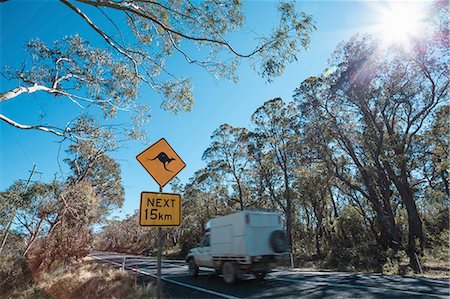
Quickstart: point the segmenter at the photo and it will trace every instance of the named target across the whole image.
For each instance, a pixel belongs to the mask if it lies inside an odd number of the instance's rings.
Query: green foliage
[[[432,233],[428,232],[427,238],[429,243],[425,251],[424,261],[428,261],[442,263],[443,261],[445,265],[449,265],[450,263],[449,245],[450,235],[448,229],[444,229],[438,233]]]
[[[134,254],[140,254],[149,255],[154,252],[157,245],[157,241],[156,230],[150,230],[144,227],[139,226],[137,213],[129,216],[122,220],[114,220],[108,221],[102,229],[101,233],[97,235],[92,248],[99,250],[104,250],[127,253]]]
[[[421,152],[421,156],[419,156],[419,168],[421,165],[423,174],[427,181],[423,194],[426,201],[441,202],[445,205],[448,201],[448,197],[450,196],[449,178],[450,160],[450,154],[449,150],[450,146],[450,124],[449,120],[450,108],[448,104],[441,107],[436,111],[430,128],[422,134],[420,148]]]
[[[191,110],[194,104],[193,87],[190,79],[166,68],[166,61],[173,53],[185,58],[186,62],[205,70],[216,78],[224,78],[237,81],[237,68],[243,59],[251,59],[252,65],[267,82],[282,74],[287,64],[298,60],[301,50],[308,48],[311,33],[315,30],[311,16],[296,10],[294,1],[283,1],[278,4],[278,10],[280,21],[269,36],[255,35],[254,50],[244,53],[234,47],[227,39],[228,34],[244,28],[243,2],[236,0],[221,0],[193,2],[184,0],[168,1],[144,1],[131,5],[113,0],[101,1],[83,1],[83,6],[77,7],[78,3],[62,0],[61,3],[65,5],[93,30],[94,36],[89,42],[78,35],[65,37],[50,44],[34,39],[27,43],[26,48],[29,54],[22,68],[5,67],[5,78],[19,82],[19,88],[0,93],[1,102],[25,93],[44,92],[53,96],[66,99],[82,109],[93,107],[99,108],[106,118],[115,116],[120,111],[128,111],[135,123],[127,138],[143,138],[142,123],[148,120],[148,103],[139,103],[138,95],[140,88],[144,85],[163,97],[161,108],[176,113]],[[52,126],[29,126],[31,128],[53,133],[59,136],[76,140],[80,138],[71,132],[71,127],[59,128]],[[85,13],[86,6],[93,6],[114,25],[106,26]],[[103,48],[94,47],[98,39],[107,45]],[[24,127],[14,121],[8,121],[3,117],[7,123],[19,128]],[[113,11],[115,18],[110,18],[105,10]]]
[[[444,40],[438,38],[430,31],[414,41],[407,47],[397,47],[381,48],[382,43],[369,36],[356,36],[338,46],[329,63],[329,69],[318,77],[312,77],[304,81],[294,93],[294,98],[299,101],[307,140],[315,151],[315,157],[325,163],[329,171],[345,189],[346,196],[363,198],[369,202],[381,234],[378,242],[396,251],[401,248],[403,230],[399,230],[395,219],[399,201],[407,211],[407,243],[405,247],[415,272],[421,270],[415,255],[421,255],[425,241],[421,217],[418,207],[418,200],[424,195],[415,188],[427,179],[431,188],[445,190],[448,169],[437,170],[433,159],[433,148],[440,157],[434,160],[447,160],[436,145],[448,143],[445,137],[440,142],[438,135],[429,139],[428,151],[422,149],[427,148],[420,135],[431,136],[427,124],[431,122],[433,113],[446,104],[449,88],[448,65],[448,51],[442,49]]]
[[[428,176],[428,185],[439,183],[442,191],[447,181],[433,172],[420,172],[421,164],[432,165],[432,161],[442,161],[446,153],[445,117],[446,106],[442,106],[448,86],[443,78],[444,58],[435,56],[433,52],[437,44],[423,45],[420,40],[418,47],[424,51],[419,60],[416,48],[411,54],[395,48],[383,56],[375,41],[366,36],[355,37],[339,46],[331,62],[340,67],[332,67],[321,76],[308,78],[295,92],[295,101],[287,104],[280,98],[269,100],[256,110],[252,117],[253,128],[246,130],[222,124],[213,134],[210,147],[205,151],[204,158],[209,162],[208,167],[197,172],[183,192],[189,207],[184,214],[189,219],[180,229],[183,252],[194,244],[203,231],[203,226],[208,219],[225,211],[229,197],[229,180],[222,179],[228,174],[235,185],[238,180],[246,189],[256,206],[263,209],[278,209],[283,215],[287,229],[292,231],[295,252],[306,258],[319,259],[328,267],[398,273],[407,273],[405,258],[406,251],[411,263],[416,263],[415,252],[411,248],[419,249],[422,244],[418,238],[425,233],[427,241],[426,248],[442,248],[440,241],[429,238],[448,230],[448,201],[424,197],[426,193],[413,186]],[[436,148],[436,154],[423,151],[422,144]],[[436,98],[430,97],[433,87],[442,92]],[[424,122],[434,122],[431,127],[424,126]],[[248,165],[248,171],[243,171],[242,165]],[[405,65],[415,65],[410,71]],[[430,71],[431,77],[427,77],[425,69]],[[440,108],[443,112],[432,114]],[[421,226],[423,220],[425,232]]]
[[[115,116],[118,107],[129,108],[135,99],[139,82],[137,77],[131,71],[130,62],[104,49],[94,48],[89,41],[84,40],[78,35],[64,37],[61,41],[54,41],[52,45],[47,45],[38,38],[27,42],[27,50],[31,60],[29,69],[24,71],[16,69],[7,73],[12,78],[20,78],[25,82],[50,87],[55,90],[55,96],[63,96],[83,89],[84,96],[75,98],[72,100],[90,103],[89,99],[96,105],[103,110],[106,116]]]
[[[310,35],[315,29],[311,16],[304,13],[295,11],[295,2],[291,1],[281,1],[278,6],[278,11],[280,15],[280,23],[273,31],[272,35],[268,38],[261,39],[267,46],[258,53],[262,61],[259,73],[270,82],[272,78],[280,76],[284,71],[287,64],[298,60],[298,54],[301,49],[307,49],[310,42]]]
[[[109,214],[111,210],[122,205],[124,198],[124,190],[121,183],[120,168],[119,164],[110,157],[107,153],[116,149],[112,131],[103,128],[90,117],[82,117],[76,122],[76,127],[82,134],[82,139],[78,142],[70,145],[67,151],[68,157],[64,160],[69,166],[72,172],[67,180],[69,184],[83,183],[92,187],[96,197],[98,217],[103,217]]]
[[[336,227],[341,230],[332,236],[325,250],[327,252],[324,261],[324,266],[350,271],[380,271],[380,267],[383,263],[383,251],[381,247],[371,235],[370,229],[365,225],[362,217],[354,207],[348,206],[343,209],[340,216],[336,220]]]
[[[27,259],[31,272],[36,274],[62,263],[68,264],[75,259],[86,256],[93,246],[92,226],[104,220],[112,208],[122,206],[124,193],[121,181],[119,164],[109,157],[108,153],[116,147],[110,138],[110,132],[97,125],[91,118],[81,117],[74,127],[82,133],[83,139],[71,145],[67,152],[70,156],[65,160],[69,165],[71,172],[65,181],[54,181],[50,183],[32,182],[27,189],[23,182],[16,182],[6,191],[1,193],[2,203],[0,207],[0,213],[6,217],[0,224],[4,229],[15,213],[15,224],[12,228],[12,233],[6,243],[3,253],[12,258],[23,256]],[[10,247],[16,243],[25,245],[22,247]]]
[[[405,251],[401,251],[395,252],[393,250],[389,249],[384,253],[386,260],[382,267],[382,272],[383,274],[392,275],[400,274],[404,275],[407,274],[405,265],[409,264],[408,263],[408,256]]]
[[[212,141],[210,147],[205,150],[202,157],[208,164],[207,168],[211,171],[223,176],[221,178],[234,183],[228,188],[234,191],[228,198],[228,200],[238,202],[240,206],[240,209],[244,209],[250,199],[243,179],[245,175],[245,172],[249,172],[249,162],[247,158],[247,149],[246,145],[242,140],[247,133],[247,129],[235,128],[227,124],[222,124],[218,129],[214,131],[211,137]]]

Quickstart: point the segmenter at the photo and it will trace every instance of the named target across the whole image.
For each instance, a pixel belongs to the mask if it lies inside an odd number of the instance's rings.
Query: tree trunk
[[[395,219],[392,214],[387,213],[385,209],[378,200],[376,203],[372,202],[374,209],[377,213],[377,217],[376,217],[381,228],[381,243],[382,247],[387,248],[391,248],[395,251],[398,251],[400,247],[400,238],[398,234],[396,226]]]
[[[286,162],[284,162],[282,169],[283,169],[284,177],[285,190],[286,208],[286,224],[287,228],[286,232],[288,243],[291,248],[291,252],[294,252],[294,248],[292,240],[292,219],[293,213],[292,202],[289,184],[289,180],[288,175]]]
[[[243,200],[242,190],[240,182],[241,181],[237,179],[237,183],[238,187],[239,197],[240,209],[242,210],[246,209],[245,208]]]
[[[331,189],[331,186],[329,185],[327,186],[330,197],[332,204],[335,218],[338,218],[339,217],[336,203],[334,199],[333,193]]]
[[[410,265],[417,274],[420,270],[420,266],[418,260],[423,251],[424,242],[423,233],[422,221],[418,212],[417,207],[411,192],[406,188],[402,187],[402,191],[399,190],[403,201],[407,210],[408,218],[408,224],[409,228],[408,233],[408,240],[407,253],[410,260]]]
[[[286,205],[286,237],[288,241],[289,246],[291,247],[291,251],[294,252],[294,250],[292,242],[292,204],[290,199],[288,199]]]
[[[418,260],[423,251],[424,242],[423,233],[422,221],[418,212],[412,189],[408,181],[408,174],[404,162],[400,164],[400,175],[398,176],[395,174],[391,166],[388,162],[385,162],[385,167],[391,179],[396,187],[407,210],[408,218],[408,240],[407,253],[410,260],[410,265],[416,273],[420,272],[420,265]]]
[[[391,200],[393,193],[391,189],[392,183],[389,179],[389,177],[386,173],[379,159],[381,157],[376,156],[375,160],[376,166],[376,170],[378,181],[382,202],[383,212],[386,218],[385,220],[388,221],[387,227],[388,233],[392,236],[389,241],[391,242],[390,246],[394,251],[398,251],[400,248],[400,238],[397,229],[394,212],[393,212],[391,204]]]
[[[361,175],[364,186],[367,188],[367,194],[363,194],[372,204],[373,207],[377,214],[378,221],[382,230],[382,240],[384,240],[382,246],[388,246],[395,250],[399,249],[400,242],[395,223],[395,219],[392,213],[387,212],[386,209],[390,209],[390,201],[385,198],[380,198],[380,190],[375,188],[379,182],[376,179],[376,174],[373,168],[369,167],[361,162],[356,154],[353,146],[349,139],[344,138],[344,142],[350,156],[357,167]],[[378,171],[378,180],[383,178]],[[382,200],[384,200],[384,207],[383,209]],[[379,170],[381,165],[379,165],[378,169],[374,169]]]
[[[308,209],[305,205],[304,210],[305,208],[306,219],[307,223],[306,224],[306,228],[308,232],[310,229],[310,216],[308,210]]]
[[[320,240],[322,233],[322,225],[321,227],[322,220],[320,220],[317,224],[317,226],[315,232],[315,240],[316,254],[318,257],[322,256],[320,241]]]
[[[319,201],[313,201],[313,209],[315,217],[317,221],[316,223],[315,234],[315,238],[316,254],[317,256],[321,256],[320,238],[321,238],[322,232],[322,226],[324,215],[323,216],[324,209],[325,197],[323,193],[322,193]]]

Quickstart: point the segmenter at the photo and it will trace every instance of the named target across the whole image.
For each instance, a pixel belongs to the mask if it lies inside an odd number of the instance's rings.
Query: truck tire
[[[199,272],[199,268],[196,264],[194,258],[190,258],[188,261],[188,270],[189,276],[193,277],[197,277]]]
[[[225,282],[229,284],[233,284],[236,280],[237,276],[236,270],[234,264],[231,262],[227,261],[223,263],[222,267],[222,271],[223,277]]]
[[[273,231],[270,237],[270,244],[272,248],[275,253],[280,253],[285,252],[288,250],[288,246],[285,234],[284,232],[280,230],[275,230],[277,231]]]

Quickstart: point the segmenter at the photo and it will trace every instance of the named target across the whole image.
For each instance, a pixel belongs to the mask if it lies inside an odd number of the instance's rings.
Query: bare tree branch
[[[35,125],[27,125],[21,124],[15,121],[14,121],[2,114],[0,114],[0,120],[1,120],[17,128],[27,130],[33,129],[51,133],[61,137],[67,137],[71,139],[77,139],[75,136],[70,133],[70,128],[68,127],[65,129],[56,128],[47,126]]]

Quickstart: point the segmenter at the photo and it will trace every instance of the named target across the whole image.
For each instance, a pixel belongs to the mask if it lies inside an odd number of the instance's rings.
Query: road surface
[[[226,298],[230,299],[249,298],[379,298],[449,298],[450,284],[448,280],[428,279],[423,278],[354,273],[332,272],[308,272],[295,270],[276,270],[271,273],[262,281],[257,281],[249,275],[231,286],[226,284],[221,277],[208,269],[201,269],[199,277],[193,279],[187,275],[187,264],[181,260],[162,260],[163,295],[172,298]],[[145,282],[156,281],[156,259],[140,256],[133,256],[114,253],[94,252],[89,255],[100,262],[108,263],[116,267],[122,267],[138,276],[140,281]]]

